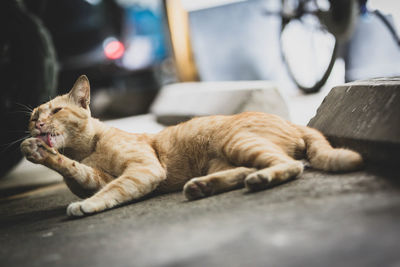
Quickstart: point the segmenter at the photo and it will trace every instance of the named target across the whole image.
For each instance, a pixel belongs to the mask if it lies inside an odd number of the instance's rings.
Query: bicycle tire
[[[280,49],[282,58],[285,64],[285,66],[289,75],[292,80],[301,91],[308,94],[319,92],[328,79],[331,73],[337,57],[338,47],[338,42],[335,36],[333,51],[330,57],[329,63],[326,68],[326,69],[321,76],[321,78],[316,80],[312,85],[307,86],[301,83],[296,77],[290,65],[283,49],[282,39],[282,35],[286,27],[289,22],[286,18],[282,18],[281,28],[280,33]]]
[[[22,105],[34,107],[47,100],[56,93],[57,75],[57,69],[56,53],[49,34],[39,19],[26,10],[22,2],[13,0],[5,0],[0,3],[0,11],[1,15],[0,22],[0,48],[8,47],[2,55],[3,60],[0,65],[1,72],[0,81],[4,88],[0,91],[1,98],[0,115],[1,121],[6,122],[6,128],[0,134],[1,138],[0,149],[0,159],[2,163],[0,167],[0,178],[21,160],[22,156],[19,147],[21,141],[13,142],[24,137],[29,118],[22,113],[22,108],[18,105]]]

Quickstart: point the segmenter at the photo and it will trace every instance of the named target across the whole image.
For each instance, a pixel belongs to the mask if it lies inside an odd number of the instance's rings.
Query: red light
[[[125,49],[124,45],[121,42],[117,41],[112,41],[108,43],[107,43],[105,47],[104,48],[104,52],[107,58],[114,60],[122,57],[124,53]]]

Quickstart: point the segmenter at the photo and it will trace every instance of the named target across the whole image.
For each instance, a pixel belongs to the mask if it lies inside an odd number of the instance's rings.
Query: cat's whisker
[[[27,105],[21,103],[15,102],[14,101],[15,104],[26,109],[27,111],[32,112],[33,112],[33,108]]]
[[[30,131],[24,130],[9,130],[6,132],[11,133],[19,133],[30,134]]]
[[[5,147],[2,151],[2,153],[9,149],[9,148],[17,143],[26,139],[30,137],[30,135],[27,135],[23,137],[9,143],[3,144],[0,146],[5,146]]]
[[[13,111],[7,112],[11,114],[18,113],[23,113],[29,116],[31,116],[31,112],[22,110],[17,110]]]

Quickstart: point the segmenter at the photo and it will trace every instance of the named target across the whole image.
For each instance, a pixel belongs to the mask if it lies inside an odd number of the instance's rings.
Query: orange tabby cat
[[[323,136],[316,130],[303,126],[295,125],[276,116],[257,112],[248,112],[231,116],[213,116],[196,118],[181,124],[167,128],[157,134],[132,134],[110,127],[91,117],[89,106],[90,98],[90,86],[86,76],[81,76],[68,94],[60,96],[38,107],[33,111],[29,124],[29,129],[32,136],[21,143],[21,149],[26,158],[32,162],[42,164],[60,173],[71,191],[85,200],[72,203],[67,207],[67,214],[71,216],[80,216],[102,211],[144,196],[152,191],[167,192],[182,189],[189,201],[245,186],[250,191],[262,189],[298,176],[303,170],[303,164],[297,159],[308,158],[312,167],[327,171],[349,171],[357,169],[362,165],[362,158],[358,153],[344,149],[333,149]]]

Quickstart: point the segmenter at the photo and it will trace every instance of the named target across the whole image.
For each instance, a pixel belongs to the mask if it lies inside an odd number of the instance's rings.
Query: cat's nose
[[[40,121],[36,122],[36,125],[35,125],[37,129],[41,129],[44,125],[44,123]]]

